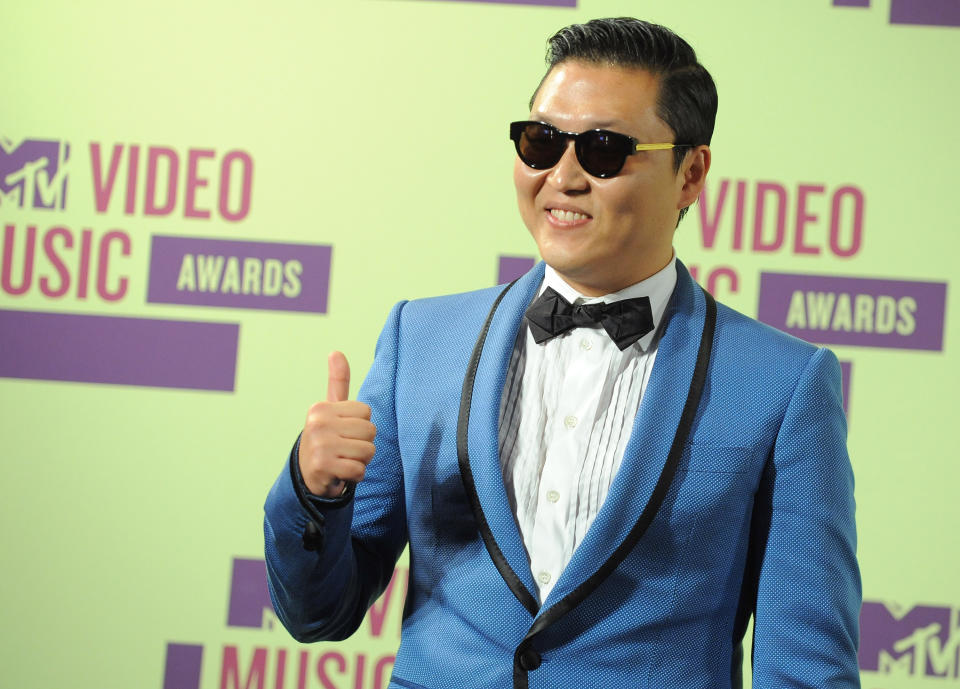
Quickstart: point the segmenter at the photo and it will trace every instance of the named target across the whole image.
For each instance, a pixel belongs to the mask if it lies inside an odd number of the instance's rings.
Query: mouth
[[[556,208],[550,208],[548,211],[550,217],[560,224],[578,224],[590,220],[591,216],[580,212]]]

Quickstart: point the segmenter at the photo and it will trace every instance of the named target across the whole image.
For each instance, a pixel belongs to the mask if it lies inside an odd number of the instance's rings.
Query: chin
[[[589,242],[583,242],[582,238],[569,235],[552,236],[544,234],[540,236],[546,240],[538,243],[538,249],[541,255],[547,263],[559,270],[561,265],[566,266],[571,269],[584,266],[586,257],[592,247]]]
[[[565,276],[576,274],[578,267],[577,262],[572,258],[555,251],[541,251],[541,256],[545,263],[562,275]]]
[[[591,284],[590,278],[591,274],[582,264],[574,261],[561,261],[544,258],[545,262],[550,266],[562,277],[567,281],[579,284]]]

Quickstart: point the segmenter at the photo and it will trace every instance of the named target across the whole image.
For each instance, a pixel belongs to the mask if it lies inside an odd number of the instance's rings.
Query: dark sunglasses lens
[[[565,143],[564,139],[555,128],[539,123],[526,123],[519,128],[518,135],[515,139],[518,155],[525,164],[536,169],[545,169],[553,166],[559,161],[563,154]]]
[[[631,143],[628,137],[611,132],[599,131],[591,131],[580,136],[578,140],[578,158],[584,170],[594,176],[604,178],[616,175],[622,168],[631,148]]]

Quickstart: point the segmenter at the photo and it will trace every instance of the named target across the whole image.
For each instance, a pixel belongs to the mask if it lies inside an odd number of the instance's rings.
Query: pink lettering
[[[380,658],[377,663],[374,670],[374,689],[387,689],[395,661],[395,656],[389,655]]]
[[[717,295],[721,279],[726,281],[728,285],[727,291],[732,294],[737,293],[739,284],[737,271],[731,267],[724,267],[714,268],[710,273],[707,280],[707,290],[713,295]]]
[[[798,192],[795,233],[794,238],[794,253],[799,254],[807,254],[816,255],[820,253],[820,247],[809,245],[804,242],[804,236],[807,224],[818,220],[819,216],[807,211],[807,196],[813,194],[822,194],[826,191],[824,185],[806,185],[800,184],[798,188]]]
[[[104,180],[100,144],[93,141],[90,145],[94,190],[95,209],[99,213],[105,213],[108,209],[118,170],[123,147],[118,144],[113,146],[108,173]]]
[[[286,659],[287,653],[285,649],[278,649],[277,654],[277,664],[275,672],[275,680],[274,685],[275,689],[283,689],[285,677]]]
[[[365,672],[366,658],[365,654],[359,653],[356,658],[357,662],[355,675],[354,676],[354,689],[363,689]]]
[[[702,246],[708,250],[714,247],[723,215],[723,211],[729,188],[729,180],[723,179],[720,183],[712,213],[709,204],[709,199],[706,186],[701,194],[699,201],[699,211],[701,228]],[[736,200],[732,244],[732,248],[737,251],[742,250],[743,246],[744,221],[745,217],[747,182],[739,179],[736,183]]]
[[[831,193],[829,227],[827,223],[827,211],[816,197],[830,193],[824,184],[797,184],[795,202],[788,187],[778,182],[755,182],[753,198],[747,199],[749,182],[736,179],[735,205],[727,202],[734,180],[721,179],[716,187],[705,188],[700,198],[699,216],[702,247],[712,250],[730,226],[730,245],[733,251],[743,251],[749,201],[753,203],[753,229],[750,250],[760,253],[772,253],[789,247],[795,255],[820,255],[828,250],[838,257],[850,257],[861,249],[864,224],[864,193],[853,185],[844,186]],[[786,225],[789,213],[791,225]],[[794,233],[788,241],[788,232]],[[733,211],[725,210],[733,205]]]
[[[707,249],[712,249],[715,243],[720,220],[728,189],[728,180],[725,179],[721,181],[720,187],[717,193],[717,198],[711,219],[709,212],[707,188],[705,185],[699,198],[699,210],[701,225],[702,246]]]
[[[45,234],[44,241],[44,252],[59,277],[59,285],[55,290],[51,285],[50,279],[46,276],[42,276],[39,281],[40,289],[45,296],[53,298],[61,297],[68,292],[70,285],[70,273],[58,253],[54,244],[55,239],[62,238],[63,248],[70,249],[73,245],[73,237],[69,230],[63,227],[54,227]]]
[[[95,206],[98,213],[105,213],[109,210],[125,149],[127,166],[125,178],[124,214],[134,215],[139,197],[143,197],[143,214],[149,216],[168,216],[178,208],[180,197],[180,180],[183,180],[182,196],[184,218],[211,219],[213,206],[226,221],[237,222],[249,216],[252,201],[253,160],[248,152],[237,150],[229,151],[219,163],[219,175],[211,176],[205,166],[217,156],[213,149],[193,148],[186,150],[185,173],[181,175],[182,156],[169,146],[150,146],[146,148],[145,174],[141,183],[139,159],[142,146],[117,144],[112,146],[109,164],[105,164],[102,144],[93,141],[90,145]]]
[[[735,229],[733,243],[733,249],[738,251],[742,250],[743,242],[744,219],[745,213],[746,182],[742,180],[737,182],[736,206],[736,214]]]
[[[121,245],[120,253],[124,256],[129,256],[131,249],[130,237],[124,232],[115,230],[105,234],[102,238],[100,244],[98,269],[97,274],[97,288],[99,296],[107,301],[116,301],[121,299],[125,296],[128,285],[128,277],[121,277],[117,288],[114,292],[107,288],[107,279],[109,270],[110,252],[110,244],[114,241],[119,241]]]
[[[125,214],[133,215],[135,211],[136,195],[139,167],[139,145],[133,145],[128,147],[127,187],[126,194]]]
[[[692,264],[687,267],[691,277],[696,281],[706,285],[706,290],[716,297],[724,282],[727,286],[727,291],[732,294],[737,293],[739,288],[739,277],[737,272],[733,267],[727,266],[721,266],[705,270],[705,281],[701,282],[700,277],[700,266],[696,264]]]
[[[865,201],[863,191],[852,185],[839,188],[833,195],[829,241],[831,250],[838,257],[851,257],[858,253],[861,247],[863,230]],[[849,245],[845,247],[841,246],[841,215],[844,197],[852,197],[854,206],[853,211],[853,222],[850,234]]]
[[[172,148],[151,146],[148,150],[146,189],[144,201],[144,215],[168,215],[174,210],[177,199],[177,187],[179,168],[179,158],[176,152]],[[158,205],[156,195],[158,176],[158,165],[161,158],[165,159],[167,163],[167,170],[165,200],[163,205]]]
[[[297,689],[305,689],[307,688],[309,652],[301,650],[300,654],[298,672]]]
[[[8,223],[5,227],[1,284],[4,291],[8,294],[15,296],[22,295],[30,289],[32,282],[33,269],[36,239],[36,226],[31,225],[27,227],[27,234],[23,264],[22,278],[19,285],[14,286],[12,276],[13,268],[14,236],[15,226]]]
[[[67,295],[75,283],[77,299],[87,299],[92,259],[96,255],[97,290],[100,297],[107,301],[118,301],[127,294],[130,279],[124,275],[117,276],[115,288],[108,287],[111,259],[116,254],[129,256],[131,252],[131,239],[127,233],[117,230],[104,234],[100,240],[97,253],[93,253],[93,231],[86,228],[79,234],[79,255],[77,261],[69,260],[78,239],[67,226],[55,226],[43,232],[41,239],[43,256],[48,262],[38,264],[36,253],[38,234],[36,226],[27,225],[22,253],[17,256],[17,228],[13,223],[4,227],[2,263],[0,267],[0,286],[5,293],[16,296],[27,293],[34,285],[34,272],[38,273],[39,291],[48,298],[61,298]],[[19,282],[14,279],[14,263],[22,266]]]
[[[240,673],[237,646],[224,646],[221,670],[220,689],[240,689]],[[267,657],[267,649],[263,647],[256,647],[244,682],[243,689],[250,689],[254,686],[258,689],[264,689]]]
[[[323,689],[339,689],[332,682],[326,668],[327,664],[331,660],[335,661],[338,669],[336,674],[345,675],[347,670],[347,662],[345,657],[340,652],[329,652],[320,656],[317,662],[317,676],[323,686]]]
[[[92,230],[88,229],[84,229],[81,235],[81,246],[80,259],[78,271],[78,280],[77,295],[78,299],[86,299],[89,282],[90,265],[92,246]]]
[[[758,182],[756,188],[756,200],[753,245],[753,250],[759,252],[772,252],[777,250],[783,245],[786,229],[787,199],[787,190],[781,185],[774,182]],[[767,241],[764,237],[765,211],[766,197],[771,192],[775,194],[776,204],[776,230],[774,239]]]
[[[251,201],[253,162],[250,155],[242,151],[231,151],[226,154],[221,162],[219,209],[220,214],[224,219],[234,222],[241,220],[249,213]],[[235,160],[241,164],[242,175],[239,208],[235,211],[231,211],[229,207],[229,200],[231,185],[231,178],[232,164]]]
[[[189,149],[188,154],[187,171],[185,193],[185,206],[184,213],[185,217],[208,219],[211,215],[209,210],[197,208],[196,203],[197,190],[208,186],[209,179],[199,177],[199,161],[203,158],[214,158],[215,152],[211,149]]]

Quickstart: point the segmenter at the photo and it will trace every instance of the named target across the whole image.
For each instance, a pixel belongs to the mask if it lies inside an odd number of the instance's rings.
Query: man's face
[[[588,175],[577,162],[573,141],[568,141],[564,155],[553,168],[541,170],[530,168],[517,158],[513,169],[520,213],[538,246],[542,258],[571,285],[588,296],[613,292],[646,278],[664,267],[672,256],[672,238],[680,210],[698,197],[709,163],[709,149],[701,146],[689,153],[679,171],[674,172],[674,150],[641,151],[627,157],[622,170],[614,178],[600,178]],[[640,143],[674,143],[674,132],[656,114],[659,79],[645,70],[567,61],[556,65],[543,81],[533,103],[530,119],[549,123],[561,130],[578,133],[599,128],[633,136]]]

